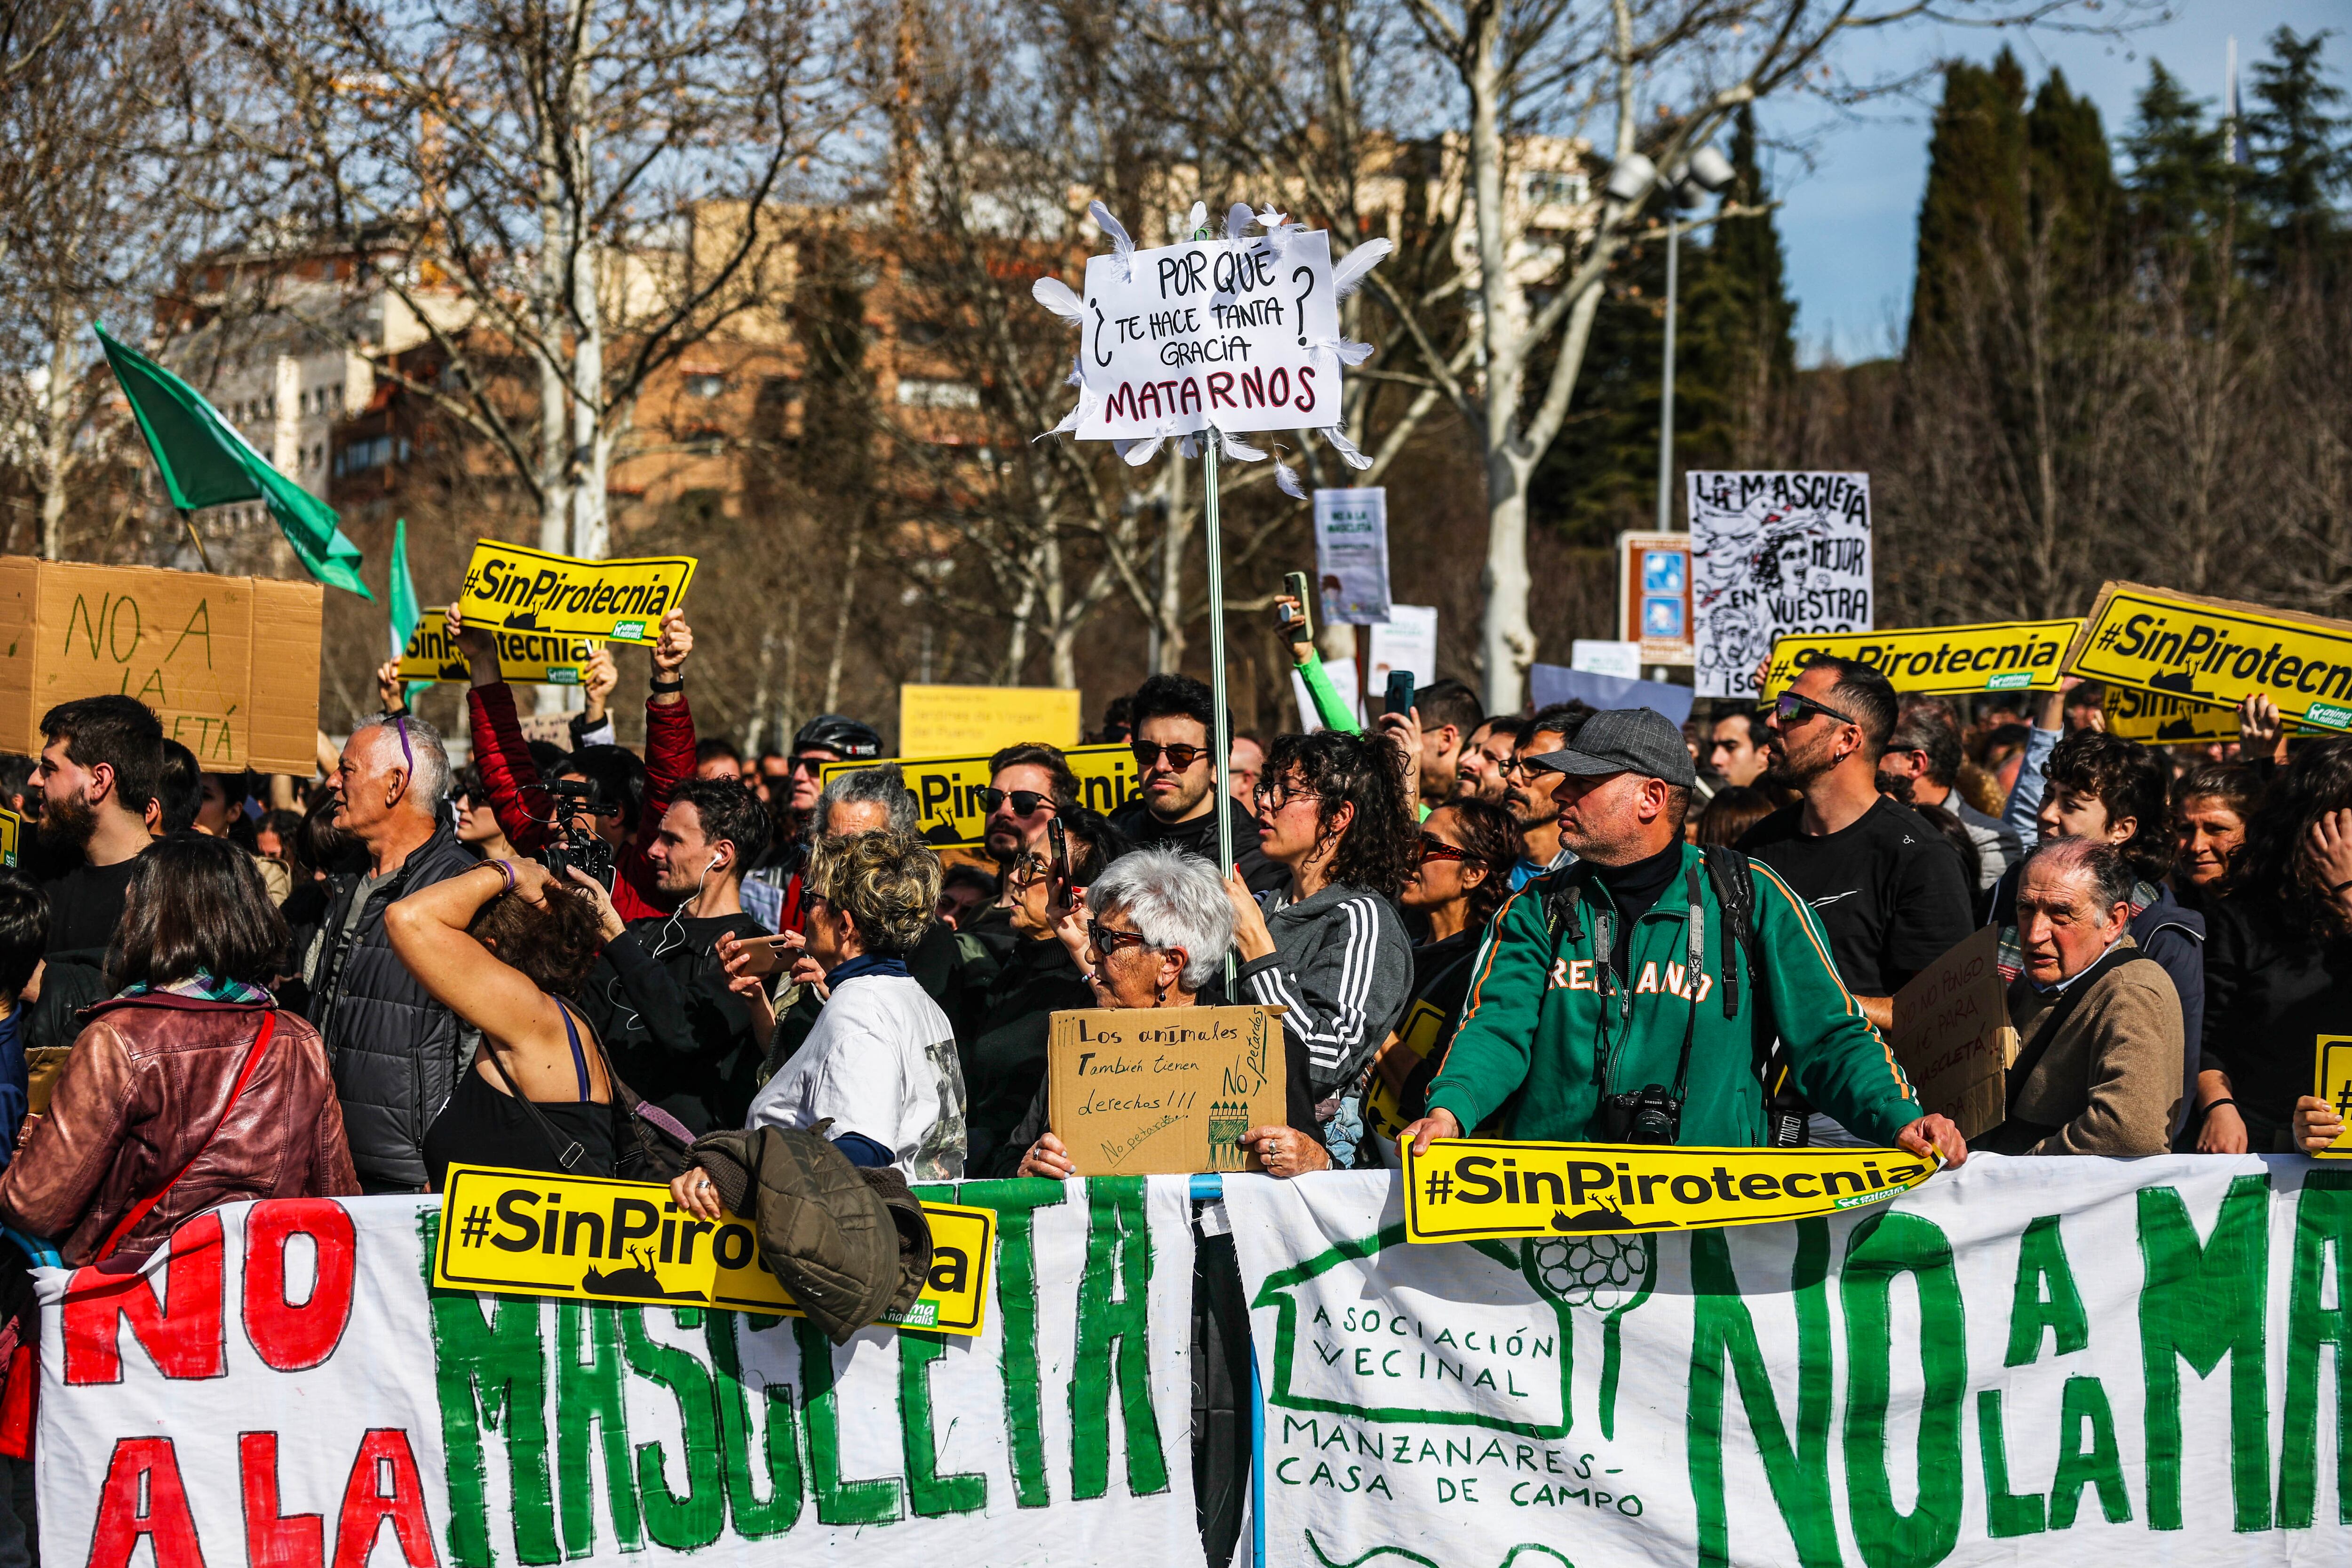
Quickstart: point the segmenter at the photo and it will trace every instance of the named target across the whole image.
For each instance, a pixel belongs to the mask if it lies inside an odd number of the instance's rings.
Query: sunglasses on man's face
[[[1195,762],[1209,754],[1206,747],[1180,743],[1162,746],[1138,740],[1131,742],[1130,748],[1139,769],[1150,770],[1163,755],[1171,769],[1178,773],[1189,771]]]
[[[1147,947],[1150,945],[1148,938],[1139,931],[1124,931],[1105,926],[1098,921],[1090,921],[1087,928],[1090,942],[1098,952],[1108,957],[1125,946]]]
[[[982,789],[979,797],[985,812],[994,814],[1009,801],[1013,807],[1013,815],[1024,817],[1034,816],[1042,808],[1053,805],[1053,797],[1048,794],[1022,790],[1007,791],[992,787]]]
[[[1847,715],[1790,689],[1782,693],[1776,701],[1774,711],[1777,718],[1784,726],[1796,722],[1808,711],[1818,713],[1838,722],[1850,724],[1857,722]]]

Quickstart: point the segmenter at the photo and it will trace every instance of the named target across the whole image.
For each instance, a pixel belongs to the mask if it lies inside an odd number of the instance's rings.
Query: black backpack
[[[1703,847],[1701,851],[1710,884],[1722,914],[1728,938],[1720,991],[1725,1019],[1738,1016],[1743,967],[1750,979],[1764,967],[1759,940],[1755,930],[1756,894],[1752,866],[1746,855],[1726,847]],[[1768,1144],[1773,1147],[1801,1147],[1806,1144],[1809,1106],[1793,1087],[1792,1063],[1778,1037],[1755,1050],[1753,1065],[1763,1095],[1769,1127]],[[1545,894],[1546,919],[1555,944],[1584,939],[1580,910],[1583,864],[1556,874]],[[1731,961],[1731,953],[1745,953],[1746,965]]]

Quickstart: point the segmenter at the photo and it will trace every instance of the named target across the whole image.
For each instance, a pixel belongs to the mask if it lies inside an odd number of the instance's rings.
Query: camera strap
[[[1686,958],[1685,984],[1692,999],[1686,1017],[1685,1031],[1672,1093],[1677,1108],[1685,1102],[1687,1090],[1687,1076],[1695,1042],[1696,1020],[1698,1009],[1697,997],[1705,988],[1706,914],[1699,868],[1694,866],[1686,870],[1685,881],[1689,910],[1686,930]]]

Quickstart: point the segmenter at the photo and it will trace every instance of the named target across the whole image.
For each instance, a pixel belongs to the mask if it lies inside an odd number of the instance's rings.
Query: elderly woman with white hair
[[[1134,850],[1115,862],[1084,892],[1080,907],[1060,921],[1056,931],[1085,968],[1099,1005],[1105,1007],[1170,1008],[1223,1004],[1223,966],[1234,940],[1233,908],[1213,865],[1172,848]],[[1075,1173],[1066,1147],[1046,1127],[1046,1090],[1041,1086],[1026,1117],[1007,1141],[1006,1151],[1022,1150],[1016,1174],[1061,1179]],[[1321,1152],[1319,1141],[1285,1127],[1249,1130],[1242,1141],[1257,1151],[1269,1173],[1290,1174],[1328,1163],[1308,1164],[1285,1150]]]

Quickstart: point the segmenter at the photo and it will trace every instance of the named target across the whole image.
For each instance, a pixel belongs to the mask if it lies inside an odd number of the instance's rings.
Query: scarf
[[[158,987],[142,981],[130,985],[119,994],[119,1000],[149,995],[170,995],[209,1002],[274,1006],[274,997],[267,988],[231,979],[217,978],[208,971],[200,970],[193,976]]]
[[[835,989],[846,981],[866,976],[907,977],[910,973],[903,958],[862,954],[840,963],[826,973],[824,983],[828,991]]]

